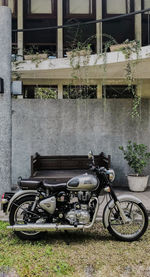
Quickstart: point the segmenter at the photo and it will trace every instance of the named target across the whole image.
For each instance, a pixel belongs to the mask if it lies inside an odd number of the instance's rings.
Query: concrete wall
[[[91,148],[96,155],[102,151],[112,156],[112,166],[116,172],[116,185],[126,186],[126,175],[128,171],[127,165],[123,158],[121,151],[117,149],[121,145],[126,145],[127,141],[130,140],[140,143],[144,143],[150,147],[150,100],[142,100],[141,113],[141,119],[136,120],[132,120],[131,113],[132,100],[116,100],[118,99],[103,101],[105,100],[30,100],[19,100],[13,99],[13,118],[12,163],[13,184],[15,184],[18,176],[26,177],[30,177],[30,156],[37,152],[43,155],[72,155],[87,154]],[[145,171],[149,172],[150,167]]]
[[[11,93],[10,89],[11,77],[11,13],[9,8],[5,7],[0,7],[0,76],[4,81],[4,93],[0,93],[0,188],[0,192],[4,192],[6,190],[10,190],[11,184],[10,185],[11,175]]]

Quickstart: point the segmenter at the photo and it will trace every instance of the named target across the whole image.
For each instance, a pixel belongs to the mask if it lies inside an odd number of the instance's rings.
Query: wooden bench
[[[88,156],[42,156],[37,153],[33,156],[31,156],[31,178],[33,178],[39,180],[45,180],[50,183],[57,183],[66,182],[71,178],[78,175],[83,174],[89,171],[89,163]],[[109,156],[105,156],[105,155],[102,151],[102,153],[96,156],[94,156],[96,165],[103,166],[107,168],[108,169],[110,168],[110,164],[111,158],[109,154]]]

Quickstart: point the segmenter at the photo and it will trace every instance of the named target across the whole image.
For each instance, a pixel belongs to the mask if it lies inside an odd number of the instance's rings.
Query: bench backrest
[[[88,169],[89,167],[89,163],[88,156],[45,156],[41,156],[37,153],[33,156],[31,156],[31,176],[33,176],[35,172],[42,170],[63,170]],[[96,165],[103,166],[107,168],[110,168],[110,156],[106,157],[103,152],[95,157],[94,155]]]

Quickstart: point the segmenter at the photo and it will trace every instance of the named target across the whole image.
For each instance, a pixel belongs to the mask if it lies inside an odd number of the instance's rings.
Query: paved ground
[[[142,202],[146,208],[148,212],[148,213],[150,217],[150,187],[144,192],[140,192],[142,193],[138,192],[138,193],[132,192],[127,189],[115,189],[116,194],[118,195],[123,194],[128,194],[133,195],[142,200]],[[106,198],[100,207],[98,214],[98,218],[101,218],[104,207],[106,204]],[[0,220],[3,221],[8,221],[8,216],[6,216],[1,210],[0,213]],[[103,200],[103,196],[102,195],[100,199]]]

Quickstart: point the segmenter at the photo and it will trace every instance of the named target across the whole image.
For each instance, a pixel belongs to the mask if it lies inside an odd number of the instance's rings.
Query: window
[[[150,0],[144,0],[144,9],[146,9],[150,8]]]
[[[31,0],[30,5],[31,5],[30,10],[32,14],[52,14],[52,0]]]
[[[129,13],[130,11],[130,0],[105,0],[107,1],[106,8],[107,14],[120,14]]]
[[[129,86],[121,85],[105,85],[107,86],[103,86],[103,98],[134,98],[133,91],[135,94],[136,88],[136,86],[131,86],[131,88],[127,87]]]
[[[29,86],[24,86],[23,89],[23,97],[26,98],[33,99],[31,98],[38,99],[57,99],[58,97],[58,90],[57,86],[47,86],[45,85],[41,86],[43,85],[39,86],[31,85]]]
[[[97,98],[97,86],[89,86],[85,85],[79,86],[75,86],[67,85],[69,86],[64,86],[63,89],[63,98],[66,99],[79,99],[77,98],[84,99],[92,99]]]
[[[14,7],[15,9],[14,4],[14,0],[8,0],[8,6],[12,11],[13,14],[14,12]]]
[[[92,0],[69,0],[69,14],[92,14]]]

